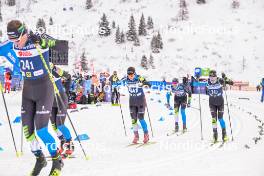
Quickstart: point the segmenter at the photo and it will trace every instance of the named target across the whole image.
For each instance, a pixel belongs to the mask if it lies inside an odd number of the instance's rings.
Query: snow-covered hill
[[[234,79],[239,80],[249,81],[253,84],[257,84],[264,74],[264,52],[263,48],[264,38],[264,24],[263,20],[264,12],[264,1],[260,0],[245,0],[240,2],[240,8],[235,10],[231,8],[231,0],[208,0],[206,5],[198,5],[195,0],[187,0],[188,8],[190,17],[188,21],[178,22],[175,19],[178,14],[179,8],[179,2],[174,0],[137,0],[125,0],[93,0],[94,5],[92,9],[88,10],[85,9],[85,0],[72,1],[68,0],[41,0],[35,1],[17,0],[19,7],[8,7],[4,4],[2,8],[3,20],[0,27],[4,32],[8,21],[15,18],[19,18],[25,22],[28,26],[34,29],[38,18],[44,18],[48,29],[48,33],[59,39],[66,39],[70,41],[70,67],[67,69],[71,69],[75,59],[80,57],[81,53],[85,50],[89,61],[93,61],[96,71],[108,70],[110,71],[117,70],[120,74],[124,74],[127,67],[132,65],[138,68],[138,72],[147,76],[151,79],[160,80],[163,76],[170,80],[173,77],[182,76],[188,73],[193,74],[194,68],[198,66],[203,67],[209,67],[215,69],[219,72],[224,71]],[[128,42],[119,45],[114,42],[115,35],[115,30],[112,30],[112,36],[103,38],[98,35],[98,23],[103,13],[106,14],[110,23],[114,20],[119,27],[126,32],[130,15],[133,14],[136,20],[137,28],[142,12],[146,17],[151,16],[154,22],[154,30],[149,30],[147,37],[140,37],[141,47],[135,47],[132,43]],[[156,69],[143,70],[140,66],[140,61],[144,53],[148,58],[151,52],[150,47],[150,41],[152,37],[158,30],[163,37],[164,49],[158,54],[153,54]],[[49,26],[48,24],[50,15],[53,19],[55,25]],[[73,6],[73,11],[69,10]],[[63,7],[67,10],[63,12]],[[21,9],[16,14],[17,9]],[[30,8],[26,7],[30,4]]]

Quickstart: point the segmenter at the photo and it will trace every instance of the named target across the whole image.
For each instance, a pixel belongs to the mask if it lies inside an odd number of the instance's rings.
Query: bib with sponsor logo
[[[44,76],[48,74],[46,69],[40,57],[39,53],[34,44],[30,41],[28,41],[26,45],[22,48],[18,48],[15,46],[14,45],[14,50],[16,54],[19,59],[20,63],[20,68],[24,79],[37,79]],[[49,49],[40,49],[40,46],[39,48],[48,66],[49,54]]]

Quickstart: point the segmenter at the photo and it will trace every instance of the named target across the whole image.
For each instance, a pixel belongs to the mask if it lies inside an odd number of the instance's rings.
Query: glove
[[[140,82],[143,82],[145,80],[144,77],[140,76],[139,79]]]
[[[35,34],[31,31],[30,30],[29,36],[30,34],[30,39],[31,39],[33,43],[40,43],[41,39],[41,37],[40,36]]]

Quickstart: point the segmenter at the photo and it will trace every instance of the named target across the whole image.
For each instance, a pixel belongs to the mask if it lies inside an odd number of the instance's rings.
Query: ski
[[[173,135],[180,136],[186,133],[187,132],[180,131],[182,132],[177,132],[173,131],[168,133],[167,132],[167,136],[172,136]]]
[[[87,107],[89,106],[84,106],[86,107],[81,107],[80,110],[90,109]]]
[[[127,147],[135,146],[140,145],[144,143],[130,143],[132,144],[129,144],[125,147]]]
[[[225,141],[221,142],[221,143],[218,148],[221,148],[225,146],[225,144],[226,144],[230,141]]]
[[[158,143],[156,142],[152,141],[154,142],[141,143],[141,144],[136,146],[136,148],[138,148],[150,145]]]
[[[61,155],[61,157],[63,160],[66,159],[73,159],[78,157],[75,155],[71,155],[67,156]],[[48,156],[44,157],[48,160],[46,161],[52,161],[52,157],[50,156]]]

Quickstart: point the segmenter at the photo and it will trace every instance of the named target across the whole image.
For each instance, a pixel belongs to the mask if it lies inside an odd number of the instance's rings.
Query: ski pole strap
[[[51,82],[52,82],[54,89],[56,95],[60,96],[59,91],[56,85],[52,75],[48,66],[39,48],[36,44],[34,44],[39,54],[45,68],[46,69]]]

